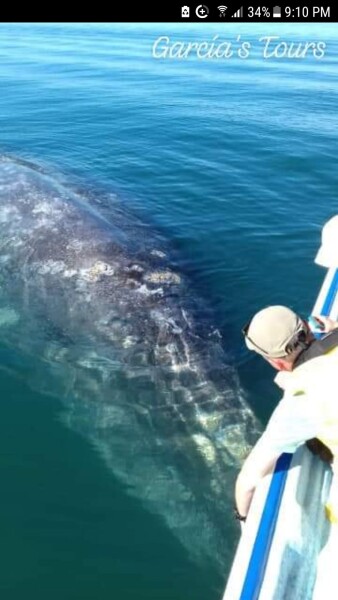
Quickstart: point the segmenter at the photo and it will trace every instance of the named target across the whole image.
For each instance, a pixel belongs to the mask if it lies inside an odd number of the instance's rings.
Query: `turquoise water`
[[[31,161],[58,179],[104,201],[106,212],[113,211],[115,197],[136,218],[167,241],[177,266],[190,282],[190,288],[208,312],[208,320],[219,329],[228,360],[237,372],[246,401],[264,424],[279,397],[269,367],[244,351],[239,329],[255,310],[268,303],[285,303],[306,315],[310,311],[323,274],[313,263],[323,222],[337,212],[337,105],[338,85],[337,48],[334,26],[218,26],[204,25],[2,25],[0,29],[0,152]],[[64,426],[62,401],[33,390],[16,362],[1,345],[0,408],[0,447],[2,486],[0,518],[2,535],[0,588],[5,598],[99,598],[216,599],[221,596],[238,535],[229,506],[224,518],[224,569],[208,558],[197,563],[159,511],[150,511],[110,470],[87,438]],[[211,41],[215,36],[235,42],[237,35],[253,44],[249,59],[212,60],[153,58],[152,43],[164,34],[172,41]],[[323,41],[328,45],[323,59],[263,59],[260,36],[280,35],[282,40]]]

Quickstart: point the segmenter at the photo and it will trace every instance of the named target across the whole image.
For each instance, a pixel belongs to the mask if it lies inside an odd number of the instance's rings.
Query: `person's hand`
[[[332,331],[337,328],[338,328],[338,322],[335,321],[329,317],[321,315],[317,315],[319,316],[314,316],[314,317],[318,322],[319,327],[321,327],[323,332],[328,333]]]
[[[306,441],[306,445],[312,454],[316,455],[323,461],[327,463],[332,464],[333,460],[333,455],[330,449],[317,438],[313,438]]]

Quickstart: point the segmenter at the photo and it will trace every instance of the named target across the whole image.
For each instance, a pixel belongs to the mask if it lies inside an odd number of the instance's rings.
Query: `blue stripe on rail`
[[[252,552],[241,594],[240,600],[257,600],[263,580],[270,549],[277,521],[279,509],[288,471],[293,455],[289,453],[285,453],[280,456],[277,462],[268,493]]]
[[[324,316],[329,316],[331,312],[338,290],[338,270],[336,270],[331,280],[331,282],[320,313]],[[313,336],[317,339],[321,339],[325,335],[324,332],[315,332]]]
[[[338,270],[336,270],[331,282],[327,295],[322,308],[321,312],[324,316],[328,316],[330,313],[332,309],[338,289]]]

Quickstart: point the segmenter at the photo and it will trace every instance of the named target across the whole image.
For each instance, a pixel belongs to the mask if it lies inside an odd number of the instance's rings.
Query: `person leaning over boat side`
[[[243,330],[247,347],[260,355],[279,371],[275,381],[284,391],[284,395],[272,415],[265,431],[252,450],[245,462],[237,478],[235,491],[236,515],[238,519],[245,521],[256,486],[262,477],[272,471],[279,456],[284,452],[294,452],[297,447],[309,440],[317,439],[319,445],[327,455],[323,458],[333,458],[333,467],[335,471],[335,460],[338,466],[338,403],[337,399],[338,381],[338,323],[324,316],[319,316],[325,335],[321,341],[315,339],[307,323],[290,309],[284,306],[270,306],[257,313]]]

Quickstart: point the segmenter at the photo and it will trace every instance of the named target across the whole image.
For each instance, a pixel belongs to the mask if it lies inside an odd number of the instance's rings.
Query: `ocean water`
[[[229,366],[237,376],[245,402],[264,425],[279,398],[270,367],[244,350],[240,329],[256,310],[268,304],[285,303],[306,316],[310,312],[324,273],[314,262],[323,223],[337,212],[338,94],[337,44],[334,25],[185,25],[34,24],[0,26],[0,154],[31,163],[68,188],[80,190],[84,198],[92,198],[113,221],[116,204],[146,230],[166,241],[171,259],[189,282],[190,293],[199,301],[203,318],[218,331]],[[220,599],[239,534],[229,501],[223,515],[214,519],[210,503],[210,521],[219,525],[223,565],[207,549],[197,562],[191,550],[163,516],[160,506],[151,510],[109,467],[88,437],[65,425],[63,399],[45,393],[37,380],[32,387],[30,376],[6,347],[7,328],[0,326],[0,452],[2,483],[1,502],[0,589],[5,600],[50,598],[81,599]],[[179,42],[218,43],[231,41],[234,55],[228,58],[167,57],[165,46]],[[264,57],[264,36],[280,36],[272,43],[327,43],[323,58]],[[240,58],[237,51],[243,41],[252,44],[248,58]],[[162,36],[162,57],[154,57],[154,43]]]

